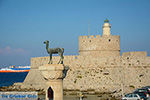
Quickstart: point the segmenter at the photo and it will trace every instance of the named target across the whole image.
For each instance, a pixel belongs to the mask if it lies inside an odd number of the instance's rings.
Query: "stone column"
[[[51,87],[53,91],[53,100],[63,100],[63,79],[65,76],[64,72],[65,68],[66,67],[62,64],[45,64],[47,65],[40,66],[39,69],[41,72],[44,78],[47,82],[45,84],[47,88],[46,91],[46,98],[44,99],[49,100],[47,91],[48,93],[48,88]]]

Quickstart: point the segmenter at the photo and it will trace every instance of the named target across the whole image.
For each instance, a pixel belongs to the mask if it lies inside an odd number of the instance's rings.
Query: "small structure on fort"
[[[67,65],[68,65],[70,70],[68,72],[66,77],[63,82],[64,82],[63,87],[65,91],[69,90],[70,91],[86,91],[86,93],[113,93],[111,94],[115,96],[117,95],[121,95],[122,92],[127,93],[137,88],[150,85],[150,58],[145,51],[134,52],[126,52],[121,55],[120,54],[120,36],[114,35],[111,34],[111,26],[108,19],[104,21],[103,30],[103,36],[99,35],[79,36],[79,55],[74,55],[64,56],[63,62]],[[45,65],[49,61],[49,57],[33,57],[35,58],[31,58],[31,69],[23,83],[21,87],[24,88],[31,88],[40,89],[47,88],[44,84],[48,81],[44,79],[44,78],[40,70],[39,71],[39,67]],[[56,56],[52,58],[55,64],[60,58],[61,57]]]

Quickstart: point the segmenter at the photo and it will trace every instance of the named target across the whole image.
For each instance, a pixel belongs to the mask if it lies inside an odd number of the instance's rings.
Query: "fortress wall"
[[[124,57],[130,56],[135,57],[139,57],[137,56],[142,57],[146,57],[147,56],[147,52],[145,51],[138,51],[136,52],[125,52],[121,55]]]
[[[108,36],[104,36],[100,37],[100,35],[94,36],[95,35],[92,35],[88,36],[80,36],[79,39],[79,51],[84,50],[108,50],[106,51],[113,50],[120,50],[120,36],[114,36],[116,35],[111,36],[113,35]]]
[[[108,57],[109,54],[112,58],[113,57],[120,56],[120,52],[118,50],[110,51],[95,51],[97,50],[86,51],[82,50],[82,52],[81,50],[79,54],[83,56],[87,56],[87,55],[95,57]]]
[[[86,56],[64,56],[64,64],[67,65],[68,65],[72,68],[77,68],[75,67],[80,66],[89,67],[91,64],[92,66],[90,67],[93,67],[97,64],[98,65],[102,65],[108,67],[106,66],[111,66],[112,64],[112,67],[115,65],[119,66],[121,64],[119,63],[121,58],[120,56],[116,57],[98,57],[94,58],[90,55],[88,56],[84,57]],[[38,68],[38,67],[48,63],[49,61],[49,57],[34,57],[36,58],[31,58],[31,68],[34,69]],[[60,57],[58,56],[54,56],[53,59],[53,63],[56,64],[57,64],[58,60],[59,62]]]
[[[90,56],[64,56],[64,63],[65,65],[69,65],[70,69],[67,74],[67,76],[64,80],[64,89],[73,90],[88,90],[92,89],[96,91],[106,91],[104,92],[113,91],[117,91],[121,88],[121,84],[124,83],[124,85],[125,91],[130,92],[131,90],[141,86],[150,85],[150,78],[149,80],[150,74],[150,57],[128,57],[100,57],[94,58]],[[31,70],[25,80],[24,83],[28,88],[30,87],[43,88],[44,80],[41,76],[41,74],[38,70],[39,65],[40,66],[48,63],[49,57],[38,57],[36,58],[32,58],[31,61]],[[56,63],[58,62],[59,58],[58,56],[54,57],[53,58],[53,62]]]
[[[130,92],[134,89],[144,86],[150,85],[150,78],[149,80],[150,69],[149,67],[145,68],[146,67],[137,67],[135,68],[127,67],[123,69],[124,68],[116,68],[118,67],[112,68],[105,68],[101,67],[103,68],[90,68],[82,69],[82,71],[79,67],[77,70],[73,71],[73,70],[69,72],[68,76],[64,81],[64,87],[65,89],[74,90],[78,89],[79,90],[88,90],[92,89],[96,91],[101,91],[108,92],[119,91],[121,88],[121,84],[123,84],[124,91],[126,92]],[[69,77],[70,75],[70,79]]]
[[[150,66],[150,57],[135,57],[129,56],[131,57],[127,56],[129,57],[121,57],[121,61],[122,67],[124,65],[128,66],[126,65],[131,66]]]
[[[116,67],[114,68],[108,67],[110,68],[90,68],[92,67],[84,69],[80,68],[75,69],[77,70],[72,70],[68,73],[68,77],[64,80],[64,88],[67,89],[72,89],[77,90],[75,89],[84,90],[88,90],[93,89],[96,91],[104,91],[106,92],[111,91],[115,91],[116,89],[118,92],[120,88],[121,90],[121,85],[122,83],[124,87],[124,91],[129,92],[131,92],[133,89],[138,88],[142,86],[150,85],[150,78],[149,80],[150,69],[149,67],[145,68],[146,67],[142,67],[130,68],[132,67],[120,68]]]
[[[105,55],[110,56],[116,55],[117,57],[119,53],[120,56],[120,36],[111,36],[113,35],[107,36],[103,36],[101,37],[100,35],[96,35],[96,36],[91,35],[89,36],[80,36],[79,39],[79,55],[86,55],[87,52],[92,52],[92,53],[94,52],[98,54],[95,54],[101,56]],[[101,52],[103,53],[98,53]],[[98,51],[100,52],[97,52]],[[111,54],[113,55],[110,55]]]
[[[144,86],[146,86],[150,85],[150,78],[149,80],[150,74],[150,66],[144,66],[136,67],[132,68],[134,67],[131,68],[130,66],[126,68],[123,73],[124,75],[124,84],[126,91],[131,92],[127,90],[130,90],[131,87],[134,87],[134,89],[137,88]]]
[[[150,64],[150,57],[124,57],[120,56],[116,57],[97,57],[93,58],[93,57],[89,55],[90,56],[64,56],[64,63],[65,65],[69,65],[71,68],[75,68],[79,66],[82,67],[89,67],[89,66],[93,67],[97,65],[105,67],[110,67],[108,66],[112,67],[119,66],[117,67],[124,66],[149,66]],[[49,61],[49,57],[34,57],[36,58],[31,58],[31,69],[37,69],[38,67],[48,63]],[[59,61],[60,57],[58,56],[54,56],[53,58],[53,62],[55,65]]]
[[[88,90],[92,89],[96,91],[103,91],[107,92],[111,89],[112,91],[116,89],[116,87],[120,88],[120,81],[121,83],[120,79],[119,74],[115,74],[115,73],[119,73],[119,72],[118,68],[102,68],[104,67],[98,68],[95,67],[91,68],[93,67],[90,67],[86,68],[79,68],[70,70],[67,77],[66,78],[65,80],[64,78],[64,89],[73,90],[71,89],[76,90]],[[115,77],[119,77],[117,78],[115,80]],[[113,77],[112,75],[113,73]]]

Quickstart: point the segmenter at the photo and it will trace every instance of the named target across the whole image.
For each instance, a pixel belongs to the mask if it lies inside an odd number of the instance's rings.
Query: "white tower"
[[[103,35],[107,36],[111,35],[110,31],[111,25],[109,24],[109,20],[107,18],[104,22],[103,29]]]

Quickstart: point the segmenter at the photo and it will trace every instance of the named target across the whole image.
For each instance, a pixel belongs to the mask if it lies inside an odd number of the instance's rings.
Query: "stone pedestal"
[[[53,80],[49,82],[47,82],[47,85],[51,87],[53,89],[54,95],[54,100],[63,100],[63,81],[59,79],[60,80]],[[49,87],[46,89],[46,97],[48,97],[48,96],[47,93],[48,95],[47,91]],[[50,99],[45,99],[48,100]]]
[[[47,89],[46,90],[46,98],[44,99],[49,100],[48,95],[48,90],[50,87],[53,91],[53,100],[63,100],[63,84],[64,72],[63,74],[65,67],[63,64],[48,64],[46,65],[40,66],[39,69],[41,72],[43,76],[46,81],[45,86],[46,84]]]

